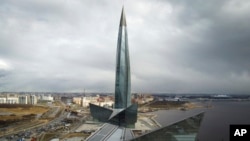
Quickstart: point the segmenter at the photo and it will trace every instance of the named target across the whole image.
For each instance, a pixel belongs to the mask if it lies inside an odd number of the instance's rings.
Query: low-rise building
[[[93,97],[91,96],[86,96],[82,98],[82,106],[84,107],[88,107],[89,105],[89,103],[95,104],[99,103],[97,101],[99,97],[99,95]]]
[[[54,100],[54,98],[50,95],[46,95],[42,94],[42,96],[41,94],[39,100],[45,101],[49,101],[53,102]]]
[[[82,105],[82,97],[73,97],[73,103],[80,105]]]
[[[89,106],[89,102],[90,103],[104,107],[112,107],[114,103],[114,101],[109,97],[101,97],[98,95],[93,97],[91,96],[86,97],[86,96],[82,98],[82,105],[83,107],[87,107]]]

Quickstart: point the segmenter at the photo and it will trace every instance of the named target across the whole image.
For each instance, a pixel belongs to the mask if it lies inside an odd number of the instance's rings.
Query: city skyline
[[[132,92],[197,93],[250,93],[250,68],[249,63],[250,44],[248,40],[250,36],[250,28],[248,15],[250,11],[250,2],[246,1],[202,1],[196,0],[189,3],[182,1],[144,1],[125,1],[129,34],[129,40],[131,64],[131,72]],[[89,92],[114,92],[115,78],[115,62],[116,42],[118,21],[122,5],[122,1],[94,1],[88,2],[82,1],[66,2],[56,1],[35,1],[25,0],[21,1],[0,1],[0,21],[2,29],[0,36],[0,91],[40,91],[81,92],[85,90]]]

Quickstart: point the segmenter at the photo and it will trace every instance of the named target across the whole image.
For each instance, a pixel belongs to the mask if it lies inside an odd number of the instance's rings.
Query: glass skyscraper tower
[[[145,130],[144,127],[142,129],[134,126],[137,121],[137,114],[138,104],[131,104],[131,86],[130,65],[128,44],[127,27],[125,15],[123,7],[122,10],[119,27],[117,47],[116,62],[116,68],[115,91],[115,103],[113,109],[103,107],[93,104],[89,103],[91,114],[94,120],[106,122],[102,127],[89,137],[86,139],[89,141],[107,141],[118,140],[143,141],[162,140],[175,141],[186,140],[195,141],[204,113],[203,112],[199,112],[189,117],[185,116],[185,120],[183,117],[176,117],[176,122],[167,125],[156,129],[154,129],[158,127],[154,123],[158,125],[159,123],[155,120],[152,121],[152,123],[146,123],[146,119],[139,122],[139,125],[148,124],[152,124],[149,126],[154,126],[151,131],[136,137],[134,136],[141,130]],[[186,110],[184,116],[188,113]]]
[[[124,9],[124,7],[123,6],[122,10],[119,27],[118,38],[117,46],[116,63],[116,69],[115,90],[115,100],[113,109],[109,109],[95,105],[90,103],[90,111],[93,118],[99,120],[99,121],[108,122],[116,125],[128,127],[133,127],[137,120],[137,111],[138,105],[136,104],[131,104],[131,85],[130,66],[129,53],[128,44],[127,27]]]
[[[125,15],[124,8],[122,8],[122,11],[120,21],[118,37],[117,48],[116,67],[116,71],[115,90],[115,103],[114,108],[117,109],[121,109],[126,108],[131,105],[131,84],[130,71],[130,67],[129,52],[128,45],[127,28]]]

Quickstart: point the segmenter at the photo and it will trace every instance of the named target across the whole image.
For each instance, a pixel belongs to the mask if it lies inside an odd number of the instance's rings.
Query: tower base
[[[90,103],[89,105],[90,107],[90,111],[93,118],[98,120],[98,121],[111,123],[112,124],[120,126],[129,128],[133,128],[134,127],[137,120],[137,112],[138,106],[137,104],[133,104],[128,107],[124,109],[109,109],[95,105]]]

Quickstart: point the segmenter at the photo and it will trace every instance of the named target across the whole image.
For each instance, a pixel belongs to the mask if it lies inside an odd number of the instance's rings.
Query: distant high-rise
[[[128,45],[127,28],[125,15],[124,8],[122,8],[122,11],[120,21],[118,37],[117,48],[116,67],[116,71],[115,90],[115,103],[114,107],[115,109],[119,109],[126,108],[131,105],[131,86],[130,71],[130,67],[129,52]]]

